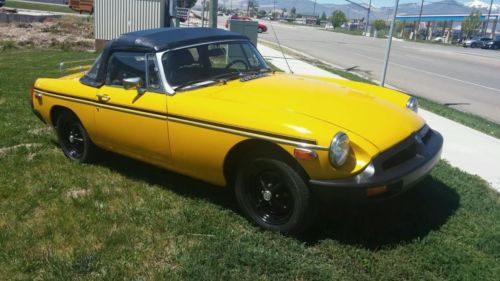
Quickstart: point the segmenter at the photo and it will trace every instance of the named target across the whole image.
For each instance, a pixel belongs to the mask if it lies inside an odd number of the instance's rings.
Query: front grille
[[[432,137],[432,131],[429,127],[425,126],[424,128],[409,137],[398,144],[394,146],[380,155],[377,159],[375,165],[384,170],[388,170],[404,163],[416,157],[420,150],[422,146],[426,146]]]
[[[385,160],[382,164],[383,169],[386,170],[399,165],[411,159],[416,156],[417,152],[417,146],[415,142],[412,143],[412,144],[400,151],[396,153],[392,156]]]
[[[430,129],[429,129],[422,138],[422,142],[425,144],[427,144],[429,140],[432,136],[432,133]]]

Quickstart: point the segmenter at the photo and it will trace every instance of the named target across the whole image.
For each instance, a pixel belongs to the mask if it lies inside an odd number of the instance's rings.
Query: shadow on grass
[[[439,229],[458,208],[460,199],[457,193],[439,180],[430,176],[411,190],[393,199],[374,203],[348,210],[344,209],[322,214],[306,237],[297,238],[302,242],[313,245],[325,239],[333,239],[341,243],[357,246],[367,249],[375,250],[410,242],[415,239],[425,237],[430,231]],[[125,157],[109,152],[102,152],[103,154],[97,164],[106,167],[132,179],[146,182],[187,197],[205,200],[232,210],[242,216],[231,188],[222,188]]]
[[[333,239],[342,243],[353,245],[372,250],[391,247],[410,242],[415,239],[424,238],[431,230],[437,230],[444,225],[459,207],[460,197],[454,190],[434,177],[429,176],[411,190],[395,198],[383,201],[368,204],[350,211],[338,212],[333,215],[323,210],[322,222],[317,222],[305,242],[314,244],[326,239]]]
[[[143,181],[149,184],[159,186],[164,189],[174,192],[179,195],[191,198],[196,198],[206,200],[210,202],[232,210],[239,213],[239,209],[234,195],[231,189],[217,186],[207,183],[173,172],[142,162],[123,156],[110,152],[104,151],[100,151],[101,155],[95,164],[103,166],[121,174],[131,179]]]

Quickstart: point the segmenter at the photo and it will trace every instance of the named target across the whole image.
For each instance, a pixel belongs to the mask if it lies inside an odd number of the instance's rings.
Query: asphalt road
[[[389,67],[385,83],[414,95],[424,97],[486,118],[500,123],[500,51],[496,51],[477,49],[468,49],[459,47],[397,41],[393,41]],[[380,80],[387,40],[360,36],[355,36],[321,30],[316,28],[273,23],[274,28],[282,45],[286,46],[310,55],[327,62],[346,68],[358,66],[356,70],[376,80]],[[277,42],[269,22],[263,22],[268,26],[269,32],[259,35],[261,39]]]

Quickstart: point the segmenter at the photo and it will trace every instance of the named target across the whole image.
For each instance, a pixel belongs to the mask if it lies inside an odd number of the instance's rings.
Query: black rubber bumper
[[[314,194],[323,200],[328,200],[339,197],[352,202],[362,202],[371,199],[382,199],[392,197],[403,192],[413,186],[428,175],[433,168],[440,161],[443,142],[443,137],[437,132],[426,126],[424,128],[390,149],[376,157],[364,171],[353,177],[345,179],[331,180],[310,180],[309,184]],[[387,191],[377,196],[369,197],[366,192],[369,188],[387,186]]]

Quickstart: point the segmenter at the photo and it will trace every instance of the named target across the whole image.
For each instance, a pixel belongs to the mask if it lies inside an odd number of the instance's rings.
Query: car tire
[[[263,29],[259,27],[257,30],[258,33],[263,33]]]
[[[90,162],[95,158],[96,148],[82,124],[76,115],[69,111],[63,111],[57,119],[56,126],[57,135],[59,144],[65,156],[73,161],[84,163]]]
[[[499,48],[495,45],[492,45],[491,49],[496,50]]]
[[[258,158],[244,162],[238,170],[235,182],[235,194],[239,205],[246,217],[254,224],[266,230],[277,231],[285,234],[296,235],[302,234],[308,227],[314,218],[314,213],[312,206],[312,195],[302,176],[288,164],[279,160],[262,158]]]
[[[476,48],[477,46],[477,44],[476,43],[472,43],[471,46],[471,48]]]

